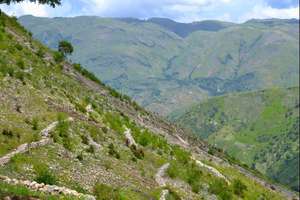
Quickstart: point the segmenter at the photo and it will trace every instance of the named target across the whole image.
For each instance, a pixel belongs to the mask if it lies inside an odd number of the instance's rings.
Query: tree
[[[31,2],[42,4],[46,4],[52,6],[50,7],[54,7],[57,6],[61,4],[61,0],[28,0]],[[25,1],[23,0],[0,0],[0,4],[5,4],[10,5],[12,3],[19,3]]]
[[[64,56],[72,54],[73,50],[74,50],[72,44],[67,41],[63,40],[65,41],[61,41],[59,42],[58,51],[62,53]]]

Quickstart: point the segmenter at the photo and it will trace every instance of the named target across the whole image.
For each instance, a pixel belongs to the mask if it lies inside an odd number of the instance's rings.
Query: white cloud
[[[299,18],[299,6],[295,8],[290,7],[282,8],[275,8],[270,6],[267,2],[268,0],[253,0],[249,1],[241,0],[62,0],[63,5],[53,9],[48,6],[25,2],[8,6],[4,5],[0,5],[0,8],[9,14],[18,16],[27,14],[31,14],[37,16],[47,16],[51,17],[62,16],[95,15],[105,17],[133,17],[137,18],[164,17],[173,19],[179,21],[186,22],[197,21],[207,19],[229,20],[230,21],[242,22],[252,18]]]
[[[1,5],[0,8],[1,9],[5,10],[6,13],[10,15],[18,16],[22,15],[31,14],[35,16],[44,17],[45,17],[49,16],[45,5],[40,5],[36,3],[24,2],[22,2],[18,4],[12,4],[8,6],[4,5]]]
[[[299,6],[297,7],[285,8],[283,9],[273,8],[269,6],[265,5],[261,6],[260,4],[259,6],[255,6],[252,10],[244,15],[240,18],[240,21],[244,21],[250,19],[257,19],[276,18],[282,18],[286,19],[293,18],[299,18]]]

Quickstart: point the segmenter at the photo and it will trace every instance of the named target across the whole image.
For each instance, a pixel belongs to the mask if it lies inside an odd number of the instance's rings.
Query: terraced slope
[[[211,99],[206,102],[192,106],[185,111],[179,111],[171,115],[170,118],[209,143],[221,149],[234,158],[241,161],[250,167],[259,171],[274,180],[283,184],[287,185],[293,189],[299,191],[299,87],[284,89],[272,89],[249,93],[241,93],[218,97]]]
[[[117,19],[93,17],[58,18],[38,18],[30,16],[23,16],[19,20],[24,26],[33,32],[33,36],[51,48],[56,49],[59,40],[65,39],[73,43],[76,50],[71,59],[82,64],[89,70],[93,72],[106,83],[121,92],[130,96],[149,110],[165,115],[180,107],[186,106],[192,103],[202,101],[208,97],[221,95],[232,92],[255,90],[276,87],[288,87],[297,86],[299,81],[299,20],[282,20],[278,19],[266,20],[254,20],[241,24],[237,24],[215,21],[209,21],[197,22],[189,24],[179,23],[166,19],[156,18],[147,20],[127,19]]]
[[[10,18],[2,14],[0,18],[0,147],[0,198],[27,199],[126,199],[130,200],[157,199],[241,199],[292,199],[295,194],[290,191],[275,185],[270,184],[263,179],[258,178],[219,158],[207,154],[207,147],[199,140],[193,138],[179,129],[142,109],[128,98],[105,86],[92,74],[77,65],[73,65],[63,60],[58,59],[57,52],[53,52],[31,38],[30,34],[21,27],[14,18]],[[167,163],[171,164],[161,172],[162,167]],[[164,180],[164,184],[157,180]]]

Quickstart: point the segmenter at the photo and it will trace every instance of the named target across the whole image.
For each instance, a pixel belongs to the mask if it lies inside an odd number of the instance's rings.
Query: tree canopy
[[[68,54],[70,54],[68,55],[72,54],[73,50],[74,50],[72,44],[69,42],[64,40],[59,42],[58,51],[62,53],[64,56]]]
[[[57,6],[61,4],[61,0],[28,0],[31,2],[42,4],[46,4],[52,6],[50,7],[54,7]],[[12,3],[19,3],[25,1],[23,0],[0,0],[0,4],[5,4],[10,5]]]

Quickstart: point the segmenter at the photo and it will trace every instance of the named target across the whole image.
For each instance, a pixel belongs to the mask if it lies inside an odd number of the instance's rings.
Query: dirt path
[[[210,172],[217,177],[218,177],[225,180],[229,185],[230,183],[230,182],[223,174],[213,167],[205,164],[202,162],[193,157],[190,158],[195,161],[197,165],[199,165],[201,167],[205,168]]]
[[[30,189],[34,191],[46,193],[53,195],[59,195],[61,194],[69,196],[75,196],[82,199],[87,200],[96,200],[95,196],[80,193],[74,190],[69,189],[69,188],[57,186],[55,185],[50,185],[34,182],[36,181],[22,180],[12,179],[6,176],[1,176],[0,174],[0,180],[6,183],[14,185],[21,185]]]
[[[171,164],[167,163],[165,164],[159,168],[156,174],[155,175],[155,180],[160,187],[165,187],[166,185],[167,180],[165,178],[166,171],[169,167],[170,165]],[[159,200],[166,200],[166,198],[169,192],[169,190],[165,189],[163,191],[162,189],[161,195]]]
[[[40,132],[40,134],[42,137],[42,139],[38,141],[29,143],[22,144],[16,148],[16,149],[1,157],[0,158],[0,166],[7,164],[11,159],[11,158],[17,154],[24,153],[30,150],[31,149],[35,148],[49,144],[52,140],[49,138],[48,137],[50,132],[57,126],[58,122],[59,121],[55,121],[50,124],[44,129]],[[73,120],[72,118],[68,118],[67,121],[71,121]]]

